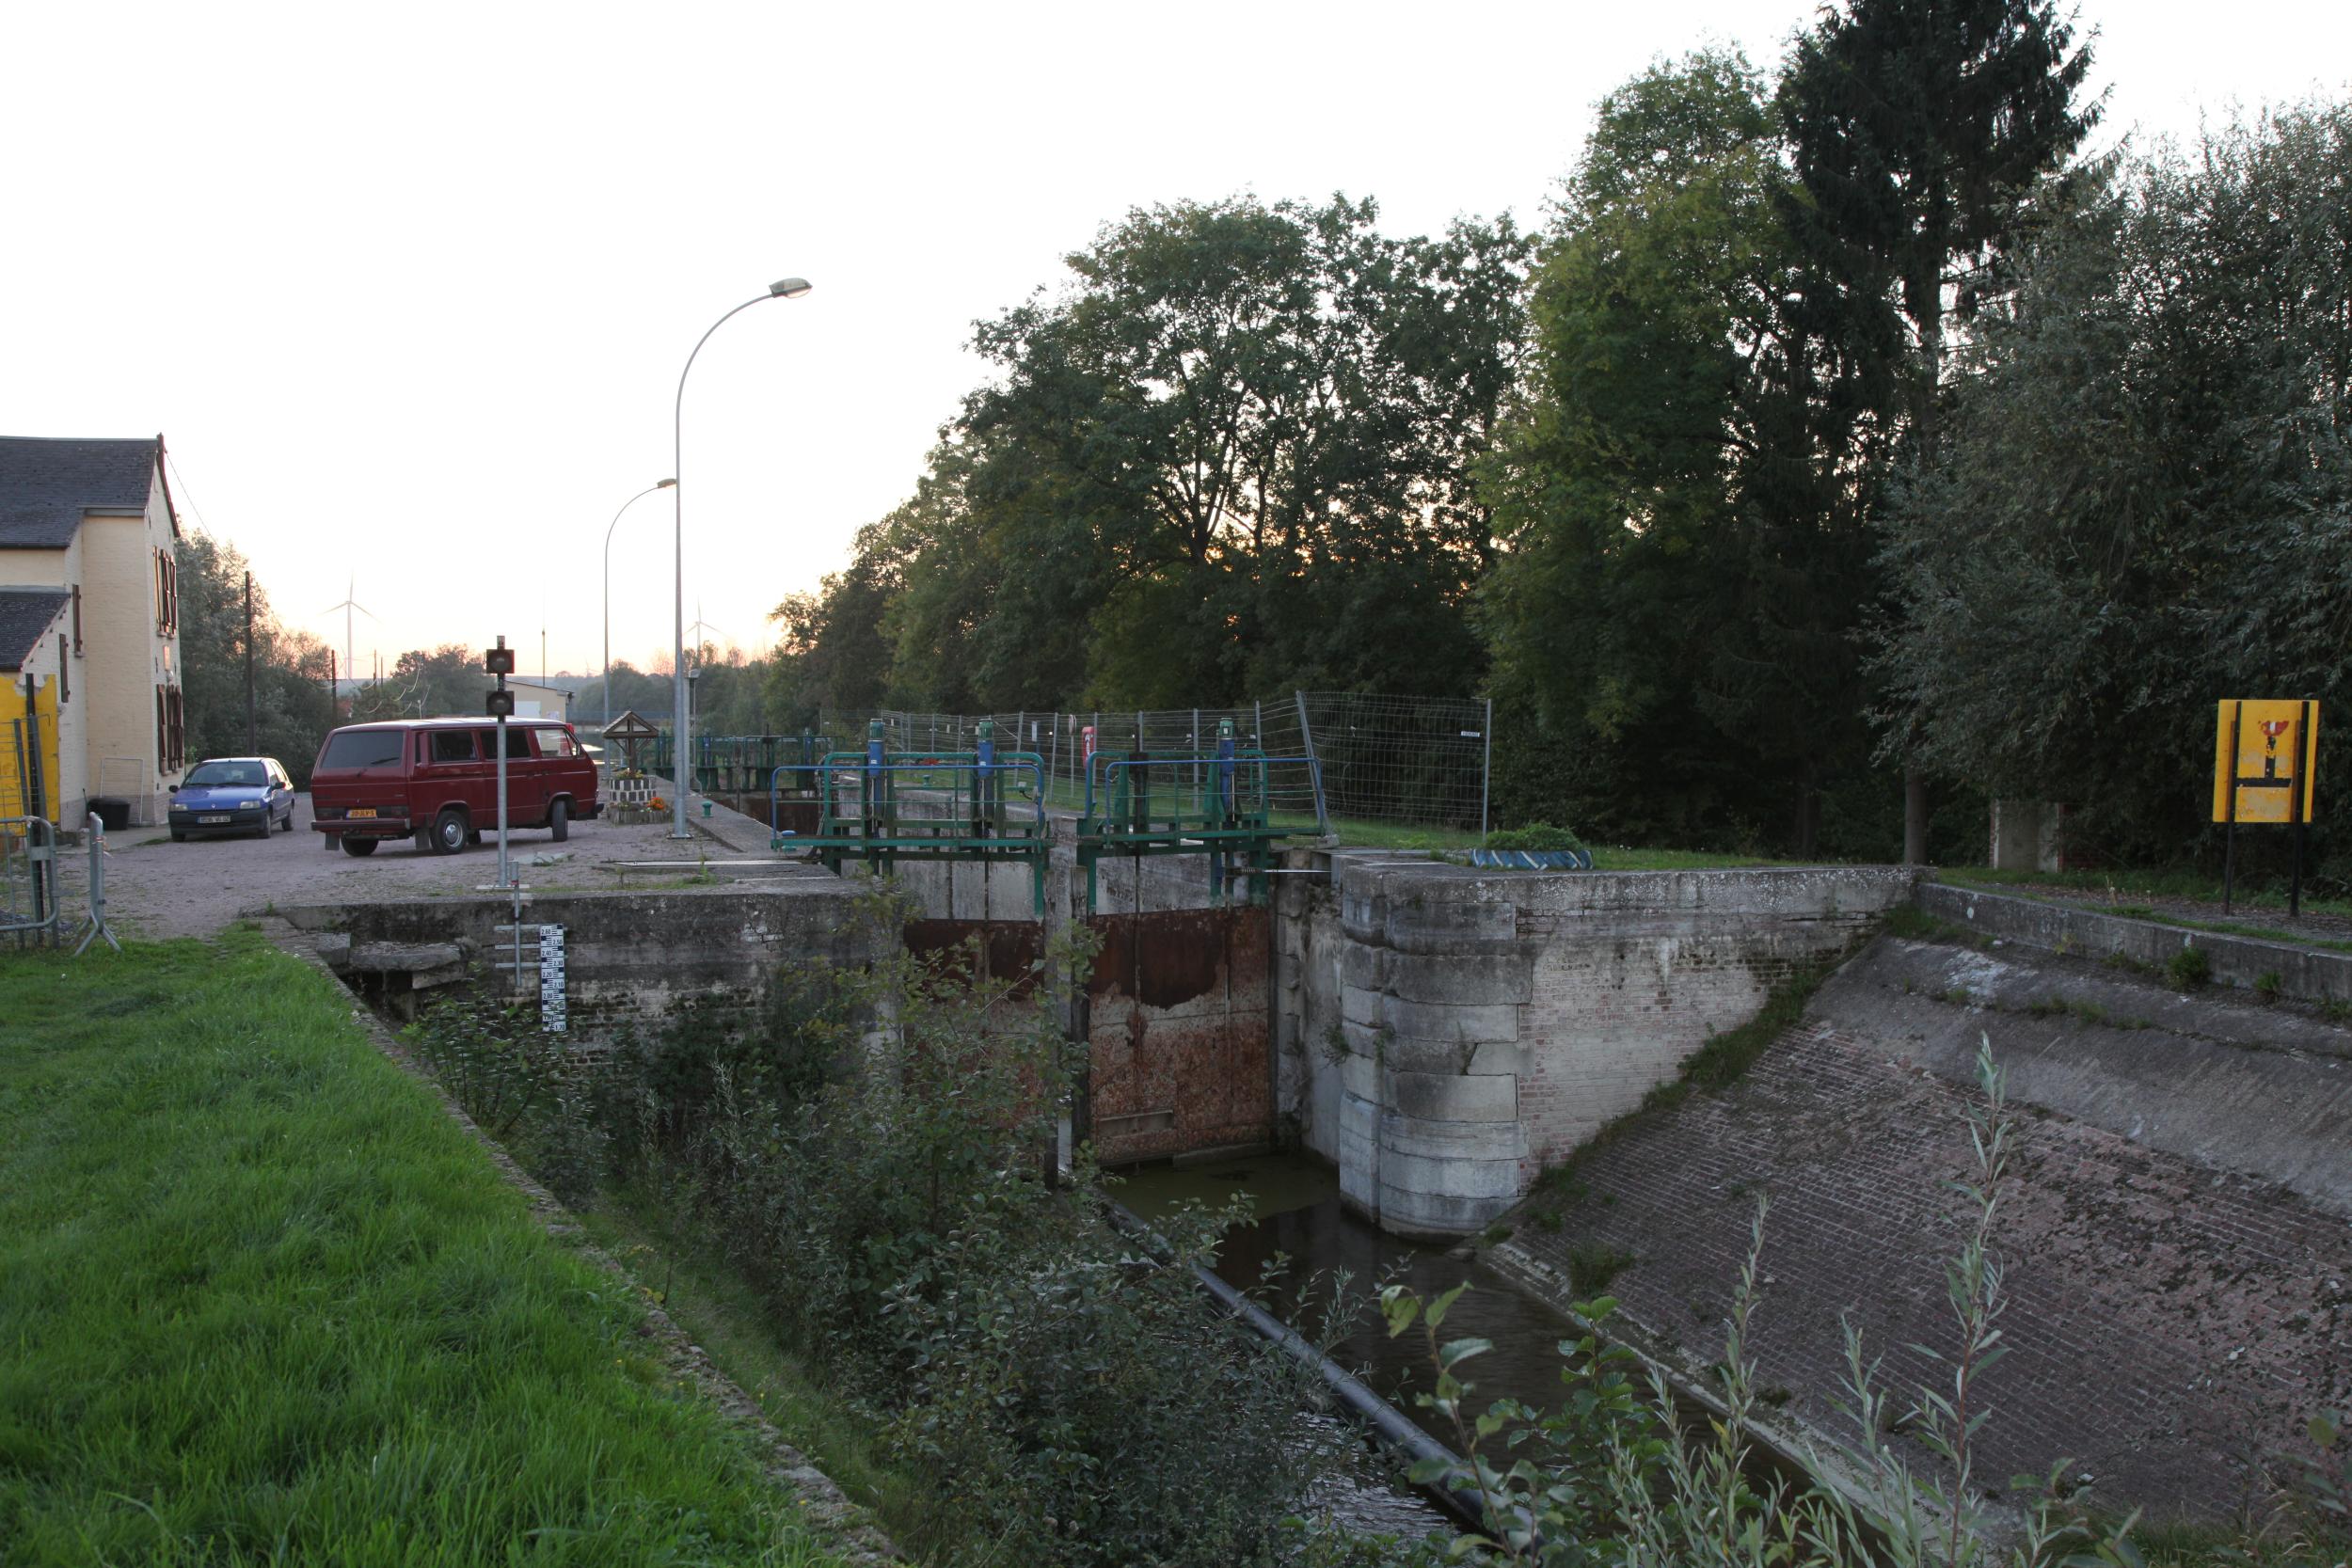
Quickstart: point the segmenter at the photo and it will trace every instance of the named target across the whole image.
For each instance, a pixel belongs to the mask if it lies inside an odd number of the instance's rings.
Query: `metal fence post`
[[[1482,766],[1481,809],[1481,831],[1482,841],[1488,832],[1488,814],[1490,790],[1493,718],[1492,699],[1486,700],[1484,733],[1484,760]]]
[[[1330,834],[1329,817],[1326,795],[1303,690],[1295,690],[1295,698],[1302,733],[1303,747],[1309,761],[1319,833],[1325,837]]]

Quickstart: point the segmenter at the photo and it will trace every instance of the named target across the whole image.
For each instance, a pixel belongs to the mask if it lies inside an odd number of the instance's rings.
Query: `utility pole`
[[[515,656],[501,634],[494,648],[486,653],[484,670],[495,677],[495,689],[486,696],[486,710],[496,721],[497,768],[496,777],[498,881],[501,889],[510,886],[513,880],[509,863],[507,810],[508,800],[508,721],[514,707],[514,697],[507,688],[507,678],[514,671]]]
[[[251,574],[248,569],[244,575],[245,644],[245,664],[248,754],[259,754],[252,602]]]

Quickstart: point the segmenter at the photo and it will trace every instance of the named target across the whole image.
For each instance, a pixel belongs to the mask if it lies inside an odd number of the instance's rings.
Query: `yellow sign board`
[[[2218,705],[2213,797],[2214,822],[2284,824],[2309,821],[2312,818],[2319,704],[2296,700],[2222,700]]]
[[[29,815],[37,795],[42,815],[56,822],[61,812],[56,680],[54,676],[38,687],[36,696],[27,698],[21,678],[6,683],[6,695],[0,695],[0,816]],[[30,751],[30,736],[38,733],[40,745],[38,756]]]

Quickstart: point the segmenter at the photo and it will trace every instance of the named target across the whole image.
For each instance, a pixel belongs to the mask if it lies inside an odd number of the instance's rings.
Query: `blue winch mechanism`
[[[813,832],[774,832],[771,847],[807,852],[837,874],[851,860],[886,874],[901,860],[1025,864],[1030,871],[1033,910],[1042,919],[1054,827],[1046,808],[1050,784],[1043,757],[1033,752],[997,750],[993,721],[980,721],[972,751],[889,752],[882,721],[870,721],[864,752],[829,752],[814,768],[818,813]],[[1276,848],[1297,830],[1273,824],[1269,770],[1279,765],[1304,765],[1320,802],[1321,773],[1313,756],[1276,757],[1237,747],[1232,722],[1221,720],[1214,752],[1096,753],[1087,759],[1083,801],[1074,830],[1074,855],[1086,873],[1087,913],[1097,912],[1100,861],[1109,857],[1205,856],[1211,903],[1222,907],[1240,895],[1255,905],[1267,902]],[[807,768],[774,768],[770,779],[771,820],[783,821],[787,795],[807,788]]]
[[[974,751],[888,752],[882,721],[871,721],[864,752],[828,752],[817,766],[818,826],[813,834],[778,831],[771,837],[772,848],[807,850],[835,874],[852,859],[886,874],[899,860],[1024,863],[1030,869],[1034,912],[1042,919],[1052,828],[1045,811],[1045,762],[1037,752],[996,750],[993,721],[980,721]],[[788,776],[805,772],[800,768],[776,768],[771,777],[771,819],[780,820]]]
[[[1194,854],[1207,857],[1211,903],[1222,908],[1245,880],[1248,903],[1265,904],[1279,842],[1301,830],[1278,827],[1272,821],[1269,770],[1277,765],[1305,765],[1319,806],[1323,795],[1319,767],[1313,756],[1276,757],[1237,747],[1232,720],[1220,720],[1214,752],[1145,752],[1139,748],[1123,756],[1097,752],[1087,759],[1085,797],[1075,833],[1076,860],[1085,868],[1089,914],[1096,911],[1099,863],[1104,856],[1147,857]]]

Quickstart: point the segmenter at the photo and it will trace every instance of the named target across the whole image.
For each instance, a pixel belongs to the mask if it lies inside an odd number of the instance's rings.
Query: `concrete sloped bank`
[[[2063,1456],[2116,1508],[2221,1520],[2259,1491],[2266,1461],[2299,1448],[2306,1420],[2352,1399],[2352,1231],[2344,1222],[2346,1147],[2352,1147],[2352,1037],[2309,1020],[2232,1002],[2191,1002],[2076,964],[1994,958],[1966,947],[1882,939],[1836,975],[1738,1085],[1627,1122],[1575,1161],[1575,1180],[1521,1207],[1495,1262],[1563,1304],[1573,1259],[1629,1257],[1608,1284],[1629,1337],[1695,1384],[1708,1381],[1759,1195],[1772,1200],[1753,1349],[1776,1423],[1815,1441],[1843,1442],[1843,1322],[1853,1322],[1894,1388],[1945,1386],[1949,1370],[1911,1348],[1952,1343],[1942,1266],[1962,1239],[1949,1182],[1969,1176],[1970,1064],[1980,1032],[2008,1068],[2019,1147],[1995,1243],[2010,1304],[2003,1323],[2010,1352],[1983,1385],[1995,1414],[1981,1433],[1981,1477],[2039,1473]]]
[[[2058,953],[2102,958],[2111,956],[2158,971],[2185,948],[2202,952],[2214,982],[2250,990],[2266,981],[2284,998],[2315,1002],[2352,1003],[2352,954],[2262,938],[2197,929],[2158,920],[2099,912],[2042,898],[1993,893],[1963,885],[1931,882],[1921,884],[1916,902],[1925,912],[1962,926],[1977,934]]]

